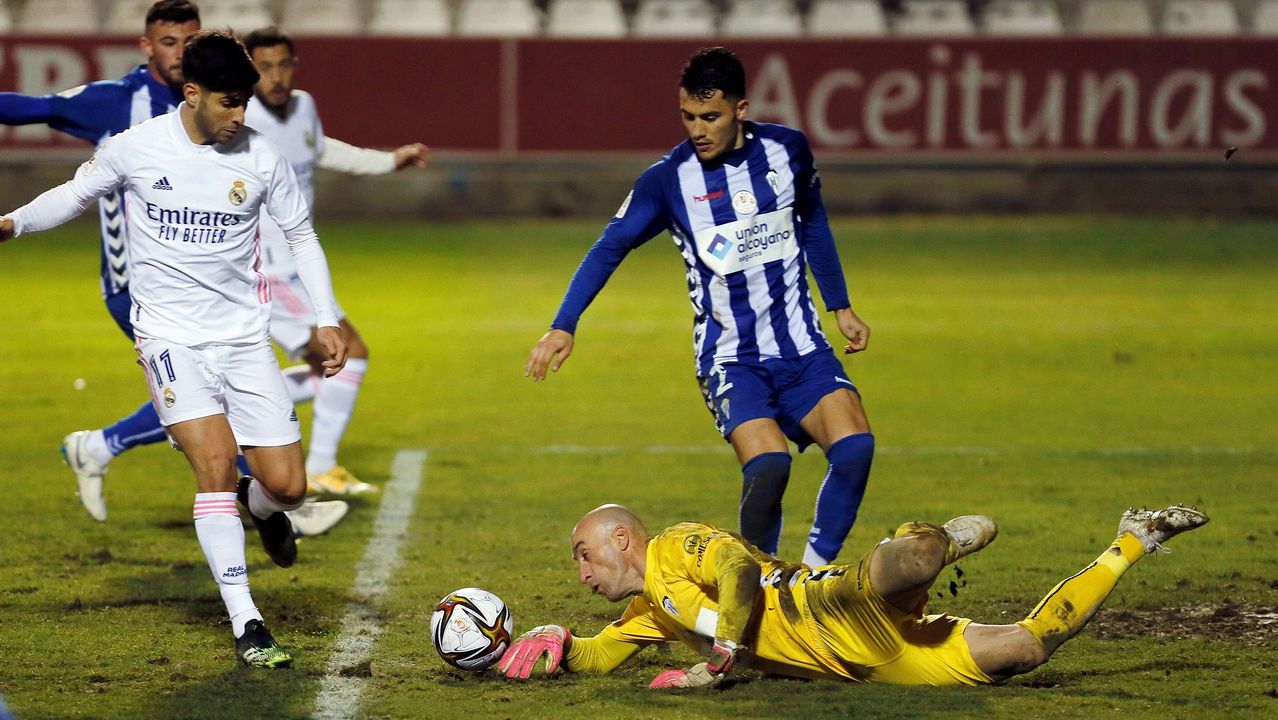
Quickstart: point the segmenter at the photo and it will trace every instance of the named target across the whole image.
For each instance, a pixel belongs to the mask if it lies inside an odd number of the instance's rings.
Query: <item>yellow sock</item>
[[[1123,533],[1097,560],[1076,574],[1058,584],[1047,596],[1043,598],[1028,616],[1017,624],[1025,628],[1051,653],[1062,643],[1079,632],[1091,618],[1115,587],[1119,578],[1133,563],[1145,554],[1141,541],[1129,533]]]

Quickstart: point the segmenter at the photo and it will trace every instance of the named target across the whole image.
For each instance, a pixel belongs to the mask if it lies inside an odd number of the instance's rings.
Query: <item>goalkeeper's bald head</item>
[[[643,522],[634,512],[619,504],[604,504],[592,510],[582,517],[574,528],[572,535],[576,536],[579,532],[589,529],[604,527],[609,531],[616,527],[622,527],[646,537],[647,533]]]
[[[640,518],[622,505],[608,504],[594,509],[581,518],[574,528],[571,536],[572,552],[579,568],[579,581],[591,587],[592,591],[615,602],[629,596],[642,593],[646,564],[646,552],[649,536]]]

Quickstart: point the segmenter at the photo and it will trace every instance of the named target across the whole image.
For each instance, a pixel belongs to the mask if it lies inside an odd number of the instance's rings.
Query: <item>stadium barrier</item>
[[[898,39],[734,41],[751,77],[751,117],[800,127],[814,145],[834,210],[1158,210],[1263,212],[1278,206],[1272,190],[1277,157],[1278,38],[1064,38],[1024,39]],[[307,38],[300,41],[300,84],[316,96],[328,134],[357,144],[386,147],[417,139],[439,150],[433,172],[392,178],[325,180],[320,189],[324,206],[345,212],[384,215],[391,197],[409,212],[593,213],[613,209],[640,170],[681,138],[675,99],[676,75],[687,54],[704,42],[626,40]],[[8,37],[0,45],[0,88],[38,95],[125,73],[140,57],[135,44],[124,38]],[[83,156],[83,145],[40,126],[0,129],[0,160],[16,173],[32,161]]]

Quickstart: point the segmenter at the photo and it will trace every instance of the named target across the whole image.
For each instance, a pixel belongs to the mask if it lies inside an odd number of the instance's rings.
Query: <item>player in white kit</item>
[[[289,164],[270,142],[244,125],[244,112],[258,75],[240,42],[226,33],[200,32],[189,41],[183,59],[183,101],[176,111],[138,124],[104,144],[71,181],[49,191],[0,220],[0,240],[54,227],[76,217],[95,199],[121,188],[125,191],[132,300],[130,316],[153,404],[175,447],[182,449],[196,476],[195,530],[232,622],[237,656],[250,667],[288,666],[293,659],[270,635],[249,591],[243,527],[235,501],[244,502],[274,563],[287,567],[296,560],[296,546],[284,512],[302,505],[306,484],[297,419],[268,340],[269,284],[260,271],[259,216],[266,210],[283,230],[317,314],[318,336],[328,356],[323,365],[328,375],[339,373],[347,351],[339,330],[326,259],[309,220],[309,210]],[[258,480],[237,483],[235,460],[242,449]]]
[[[272,293],[270,332],[273,339],[291,358],[304,360],[307,364],[285,369],[285,377],[294,403],[314,399],[313,425],[305,463],[310,491],[352,495],[377,491],[377,486],[361,481],[336,461],[338,445],[352,415],[369,357],[366,345],[339,305],[337,311],[340,327],[348,347],[347,365],[334,377],[321,381],[323,350],[316,337],[316,315],[280,228],[268,217],[263,217],[261,225],[263,251],[261,271],[269,277]],[[298,62],[292,38],[275,27],[255,30],[244,38],[245,45],[261,76],[246,113],[246,123],[276,144],[294,169],[308,206],[314,208],[314,169],[318,167],[353,174],[386,174],[409,166],[425,166],[430,150],[420,143],[405,145],[391,152],[359,148],[325,136],[312,95],[294,88],[294,74]]]

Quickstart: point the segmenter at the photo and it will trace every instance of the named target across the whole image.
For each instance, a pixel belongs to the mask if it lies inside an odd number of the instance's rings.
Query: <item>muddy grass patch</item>
[[[1089,628],[1101,639],[1120,639],[1134,636],[1166,638],[1206,638],[1214,640],[1228,640],[1258,646],[1278,644],[1278,608],[1240,604],[1225,599],[1222,603],[1205,604],[1187,607],[1140,610],[1116,609],[1102,609]]]

